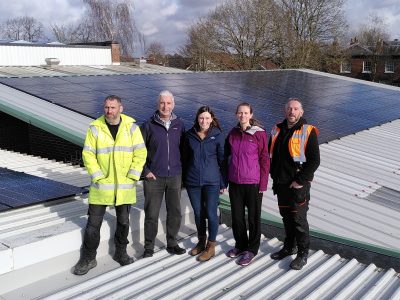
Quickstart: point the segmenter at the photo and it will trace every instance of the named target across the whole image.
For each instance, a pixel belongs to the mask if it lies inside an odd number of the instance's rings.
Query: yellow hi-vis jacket
[[[92,122],[89,127],[86,137],[82,154],[84,163],[91,178],[91,184],[89,192],[89,203],[100,205],[113,205],[132,204],[136,202],[136,181],[139,180],[142,170],[146,160],[147,152],[139,126],[136,125],[134,119],[121,113],[121,120],[115,142],[110,132],[103,116]]]
[[[315,131],[318,135],[318,129],[313,126],[305,123],[302,127],[294,131],[292,136],[289,140],[288,145],[290,154],[294,162],[302,163],[306,162],[306,157],[305,153],[308,139],[312,130],[315,129]],[[271,142],[269,151],[271,160],[272,158],[274,145],[280,131],[279,127],[275,125],[271,131]]]

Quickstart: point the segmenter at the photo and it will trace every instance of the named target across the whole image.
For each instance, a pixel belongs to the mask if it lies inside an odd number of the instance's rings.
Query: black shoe
[[[148,258],[153,256],[154,252],[154,251],[149,249],[145,249],[145,250],[142,256],[144,258]]]
[[[186,251],[186,250],[182,248],[177,245],[172,247],[167,247],[166,249],[168,253],[173,254],[181,255],[187,252]]]
[[[290,267],[292,269],[297,270],[301,270],[307,263],[307,254],[303,253],[301,254],[299,253],[295,259],[291,262]]]
[[[293,248],[289,250],[286,248],[282,248],[280,251],[273,253],[269,256],[274,260],[281,260],[286,257],[297,253],[297,248]]]
[[[134,262],[134,258],[129,256],[126,252],[124,253],[116,253],[113,258],[116,262],[117,262],[122,266],[128,265],[133,263]]]
[[[97,262],[96,259],[92,259],[92,260],[84,258],[81,258],[78,262],[74,267],[73,272],[73,274],[78,275],[83,275],[87,273],[88,273],[89,270],[97,266]]]

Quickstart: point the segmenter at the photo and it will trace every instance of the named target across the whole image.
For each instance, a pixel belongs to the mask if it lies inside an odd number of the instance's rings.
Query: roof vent
[[[45,61],[48,66],[54,66],[59,64],[60,63],[60,59],[56,58],[45,58]]]
[[[142,58],[135,58],[134,61],[140,68],[144,68],[147,62],[145,58],[144,60],[143,56]]]

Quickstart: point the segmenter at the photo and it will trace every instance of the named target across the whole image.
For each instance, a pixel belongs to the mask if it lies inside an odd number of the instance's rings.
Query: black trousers
[[[299,253],[308,253],[310,243],[309,232],[309,226],[307,218],[307,212],[309,208],[310,192],[310,184],[306,184],[300,189],[289,188],[289,185],[273,185],[274,192],[277,194],[279,209],[283,222],[286,235],[284,243],[284,248],[291,249],[297,245]]]
[[[88,259],[93,259],[96,257],[97,251],[100,241],[100,230],[103,220],[107,205],[97,205],[89,204],[88,215],[89,216],[84,235],[83,246],[83,256]],[[128,243],[129,225],[129,217],[131,205],[120,205],[115,207],[117,219],[117,224],[115,233],[114,237],[114,241],[116,248],[116,252],[119,249],[125,250]]]
[[[231,207],[232,227],[234,237],[236,243],[235,247],[243,251],[250,251],[255,255],[257,254],[259,249],[261,236],[261,207],[263,194],[259,192],[259,184],[238,184],[229,182],[229,195]],[[249,229],[249,236],[247,233],[246,219],[245,217],[246,207],[247,209],[247,221]]]
[[[144,231],[145,242],[144,247],[147,250],[153,250],[158,229],[159,214],[163,198],[165,198],[165,202],[167,215],[166,224],[166,231],[167,247],[172,247],[177,245],[176,238],[180,228],[182,216],[181,215],[181,174],[173,177],[159,177],[155,180],[147,179],[144,182],[144,194],[145,198],[144,207],[145,214]]]

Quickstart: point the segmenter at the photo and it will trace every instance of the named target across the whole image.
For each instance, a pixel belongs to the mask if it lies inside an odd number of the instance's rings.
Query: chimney
[[[111,41],[111,51],[112,61],[112,65],[120,65],[120,46],[118,42]]]
[[[353,38],[355,39],[351,38],[350,45],[352,45],[358,43],[357,37],[355,37]]]

